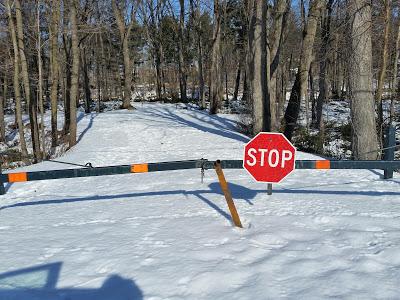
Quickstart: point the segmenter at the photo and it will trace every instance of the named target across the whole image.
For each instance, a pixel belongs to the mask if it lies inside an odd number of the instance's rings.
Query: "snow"
[[[208,170],[202,185],[199,170],[178,171],[18,183],[7,186],[7,194],[0,199],[0,299],[80,299],[277,299],[324,299],[328,298],[351,299],[399,299],[400,269],[400,177],[385,181],[380,178],[381,170],[296,170],[282,184],[274,185],[274,194],[268,197],[266,184],[254,182],[244,170],[225,170],[244,229],[233,228],[214,170]],[[84,116],[79,123],[80,142],[58,160],[83,164],[89,162],[96,166],[206,158],[211,159],[241,159],[244,145],[248,138],[236,132],[236,115],[209,116],[204,112],[181,106],[162,104],[137,104],[134,111],[115,111]],[[66,168],[61,164],[46,162],[18,170],[42,170]],[[298,159],[311,159],[315,156],[299,152]]]

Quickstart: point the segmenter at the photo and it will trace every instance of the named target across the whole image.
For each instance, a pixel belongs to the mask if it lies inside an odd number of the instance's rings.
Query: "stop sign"
[[[278,183],[294,170],[295,166],[295,157],[296,149],[284,135],[280,133],[269,133],[261,132],[245,145],[245,150],[244,155],[243,166],[256,181],[272,183]]]

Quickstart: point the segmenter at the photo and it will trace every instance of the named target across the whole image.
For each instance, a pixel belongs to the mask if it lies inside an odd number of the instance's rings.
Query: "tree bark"
[[[4,142],[6,141],[5,130],[4,113],[4,105],[6,97],[3,92],[1,96],[0,97],[0,142]],[[4,89],[1,90],[4,91]]]
[[[314,81],[313,68],[313,64],[311,64],[309,72],[309,84],[310,94],[311,106],[311,110],[312,120],[314,120],[316,118],[315,113],[316,103],[314,85]]]
[[[240,84],[241,70],[241,64],[239,61],[237,68],[235,83],[233,99],[234,100],[236,101],[238,98],[239,88]]]
[[[328,51],[330,42],[331,32],[331,20],[332,12],[333,0],[328,0],[328,1],[322,21],[322,41],[320,49],[320,61],[319,84],[319,94],[317,99],[316,110],[316,115],[315,124],[317,128],[321,131],[323,124],[322,114],[324,101],[326,101],[329,83],[328,82],[327,70],[328,62]]]
[[[284,0],[278,0],[275,5],[273,13],[272,38],[271,46],[270,63],[270,72],[269,97],[270,101],[271,121],[271,131],[277,131],[279,126],[278,122],[277,113],[278,106],[277,95],[277,71],[281,62],[280,58],[282,50],[283,43],[285,32],[287,25],[287,18],[290,8],[290,1]]]
[[[72,63],[71,58],[71,41],[67,34],[69,19],[69,8],[66,1],[62,3],[64,7],[63,22],[62,22],[64,27],[62,28],[63,36],[62,35],[63,42],[63,46],[65,58],[65,64],[59,66],[63,73],[65,73],[65,81],[61,76],[59,79],[63,86],[64,113],[64,125],[63,132],[66,137],[69,133],[70,119],[70,102],[71,80],[71,67]]]
[[[16,23],[18,43],[19,52],[20,56],[21,70],[22,80],[24,88],[26,100],[28,105],[29,114],[32,140],[34,157],[36,161],[41,161],[42,157],[40,149],[39,132],[37,118],[37,104],[35,98],[36,97],[32,97],[27,62],[25,52],[24,37],[23,30],[22,11],[21,6],[19,0],[15,0],[16,18]]]
[[[113,10],[116,20],[120,35],[121,42],[122,46],[122,50],[124,66],[124,89],[122,109],[133,109],[133,106],[131,105],[132,87],[132,73],[133,69],[132,67],[133,63],[130,57],[129,44],[130,36],[133,24],[133,12],[130,20],[127,26],[125,23],[126,16],[123,16],[116,2],[116,0],[112,0],[112,6]]]
[[[197,0],[196,7],[195,9],[194,7],[193,0],[191,0],[192,10],[194,10],[193,14],[195,19],[194,21],[196,25],[195,24],[196,31],[197,53],[198,70],[199,92],[199,102],[201,110],[206,108],[205,93],[204,73],[203,66],[203,55],[202,30],[201,18],[200,7],[200,2],[201,1]]]
[[[28,154],[25,137],[24,131],[24,127],[22,119],[22,114],[21,95],[19,81],[19,75],[20,61],[19,52],[16,33],[16,29],[11,9],[10,0],[6,0],[6,5],[8,17],[10,33],[11,38],[13,47],[14,57],[14,65],[13,80],[14,94],[15,100],[16,118],[20,140],[21,155],[22,155],[24,161],[27,161]]]
[[[266,65],[269,60],[269,52],[266,43],[267,34],[266,31],[266,19],[267,9],[266,2],[262,0],[250,0],[248,11],[249,21],[248,44],[248,64],[249,96],[252,102],[253,124],[253,134],[255,135],[262,131],[271,131],[271,112],[269,98],[269,66]]]
[[[221,107],[222,99],[222,87],[221,68],[220,64],[221,58],[221,20],[221,5],[218,0],[214,0],[214,16],[213,37],[211,59],[210,85],[210,114],[216,114]]]
[[[179,59],[179,75],[180,89],[181,101],[183,102],[187,102],[187,85],[186,78],[185,57],[184,36],[184,19],[185,9],[184,5],[185,1],[183,0],[179,0],[180,6],[180,10],[179,31],[178,53]]]
[[[76,105],[79,95],[79,61],[80,59],[79,54],[78,37],[77,18],[76,11],[78,4],[77,0],[69,0],[70,7],[70,13],[71,35],[72,65],[71,78],[70,105],[70,122],[69,129],[70,133],[69,140],[69,148],[73,147],[77,141],[77,105]]]
[[[97,113],[100,113],[101,108],[102,94],[102,81],[101,70],[100,61],[102,61],[101,56],[103,52],[102,50],[100,55],[98,52],[95,56],[96,60],[96,74],[97,94],[97,102],[96,109]],[[98,48],[102,49],[102,46],[100,42],[99,36],[101,36],[101,33],[97,33],[95,37],[96,37],[96,44]]]
[[[5,122],[4,117],[4,111],[7,98],[8,91],[8,87],[7,76],[5,73],[3,80],[3,87],[1,91],[2,92],[2,96],[0,98],[0,141],[2,142],[6,142]]]
[[[381,59],[382,63],[379,70],[377,90],[375,96],[375,100],[377,105],[378,117],[378,140],[381,145],[383,145],[383,109],[382,96],[386,73],[388,54],[388,48],[389,38],[391,19],[391,0],[385,0],[384,3],[385,12],[384,21],[385,26],[384,29],[384,34],[382,55]]]
[[[399,97],[399,90],[398,69],[398,63],[400,56],[400,21],[397,27],[397,33],[395,53],[395,58],[393,64],[393,68],[392,89],[391,94],[390,115],[390,124],[392,124],[394,120],[395,110],[395,100],[400,98]]]
[[[40,125],[41,136],[42,150],[42,156],[45,160],[46,156],[45,137],[44,112],[43,88],[43,68],[41,48],[42,48],[41,40],[40,19],[40,1],[38,1],[37,4],[37,30],[38,38],[37,45],[38,67],[38,91],[39,107],[41,124]]]
[[[308,17],[304,28],[303,35],[300,58],[300,62],[294,85],[293,85],[289,101],[285,114],[285,127],[284,134],[291,141],[300,111],[301,102],[305,100],[309,69],[311,64],[314,43],[320,12],[324,4],[323,0],[315,0],[310,3],[310,5]]]
[[[90,85],[90,80],[88,72],[87,54],[84,48],[82,52],[81,50],[82,62],[83,80],[85,96],[85,113],[90,113],[91,103],[92,103]]]
[[[349,29],[349,42],[350,52],[348,56],[348,70],[349,94],[351,102],[352,142],[353,155],[355,159],[377,159],[378,140],[377,136],[375,116],[375,108],[372,87],[372,55],[371,12],[371,5],[369,1],[365,0],[349,0],[347,8]]]

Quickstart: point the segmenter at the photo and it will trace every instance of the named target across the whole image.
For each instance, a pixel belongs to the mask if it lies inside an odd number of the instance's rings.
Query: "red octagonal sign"
[[[295,166],[295,159],[296,149],[284,135],[280,133],[269,133],[261,132],[245,145],[245,150],[244,155],[243,166],[257,182],[278,183],[294,170]]]

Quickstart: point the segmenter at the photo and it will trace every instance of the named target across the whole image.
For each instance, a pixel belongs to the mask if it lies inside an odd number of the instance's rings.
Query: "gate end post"
[[[394,160],[395,156],[395,149],[396,143],[395,132],[395,128],[393,125],[389,125],[386,129],[386,136],[385,143],[384,147],[386,148],[384,154],[384,160],[388,161],[389,160]],[[389,179],[393,178],[393,169],[385,169],[384,172],[384,179]]]
[[[5,186],[4,188],[4,183],[1,177],[3,176],[0,176],[0,195],[5,195],[6,193]],[[0,175],[2,175],[2,170],[1,166],[2,164],[2,160],[0,160]]]

